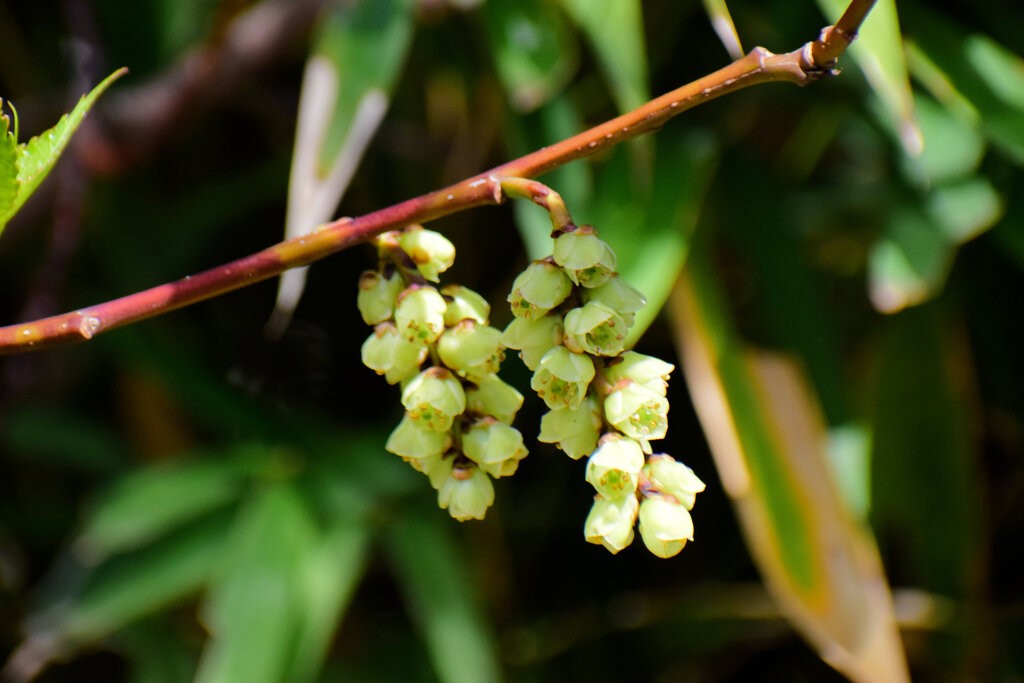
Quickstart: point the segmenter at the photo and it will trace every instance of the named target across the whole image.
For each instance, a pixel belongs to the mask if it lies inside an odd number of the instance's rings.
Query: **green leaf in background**
[[[208,579],[223,550],[223,543],[229,517],[225,515],[213,515],[184,527],[133,553],[112,558],[87,574],[82,589],[67,600],[59,601],[53,615],[44,613],[40,621],[44,623],[56,621],[54,632],[60,636],[60,640],[75,643],[94,643],[145,615],[151,614],[199,592]]]
[[[328,4],[304,73],[289,187],[285,234],[288,239],[308,233],[332,217],[388,107],[413,35],[413,12],[416,4],[410,0],[360,0],[356,2]],[[307,269],[288,270],[280,279],[277,302],[267,330],[278,337],[287,325],[304,289]]]
[[[586,36],[609,82],[612,95],[620,111],[629,111],[643,104],[649,97],[649,81],[641,4],[639,0],[561,0],[562,5]]]
[[[218,454],[207,459],[192,461],[176,461],[138,471],[125,477],[99,498],[75,544],[76,555],[88,562],[98,562],[113,554],[136,548],[187,522],[200,517],[234,499],[244,482],[245,469],[229,454]]]
[[[423,512],[409,505],[394,522],[387,539],[393,562],[393,568],[417,625],[428,647],[438,679],[443,683],[491,683],[500,680],[500,668],[495,656],[496,648],[489,636],[489,628],[478,605],[477,584],[466,574],[465,555],[458,550],[451,537],[450,520],[435,509]]]
[[[308,554],[299,582],[299,626],[291,662],[286,674],[281,680],[293,683],[316,681],[339,622],[365,572],[369,545],[369,532],[363,520],[339,519],[327,530]]]
[[[0,123],[0,132],[5,141],[0,144],[0,234],[9,221],[49,173],[83,119],[98,97],[117,79],[126,73],[127,69],[119,69],[106,78],[89,93],[83,96],[72,111],[61,118],[56,125],[25,143],[17,146],[17,182],[14,188],[16,193],[12,201],[5,206],[3,199],[11,191],[9,153],[10,142],[15,140],[7,132],[7,122]]]
[[[816,647],[821,657],[853,681],[902,682],[909,678],[885,577],[871,533],[857,522],[838,494],[825,454],[826,430],[815,394],[795,362],[787,358],[751,350],[735,334],[711,265],[710,246],[705,233],[692,247],[686,270],[675,291],[671,308],[686,379],[726,492],[732,499],[749,548],[773,596],[798,630]]]
[[[967,33],[951,22],[923,6],[913,6],[909,16],[915,28],[910,54],[918,53],[926,59],[915,61],[915,75],[941,100],[945,99],[968,104],[967,110],[962,106],[953,109],[980,127],[993,144],[1018,165],[1024,165],[1024,60],[984,35]]]
[[[200,683],[264,683],[282,681],[292,657],[292,650],[301,622],[306,561],[316,545],[317,535],[311,511],[296,489],[286,484],[278,484],[258,492],[237,517],[224,545],[219,568],[211,584],[200,615],[211,636],[205,644],[196,678]]]
[[[564,87],[574,73],[578,64],[578,48],[575,37],[561,12],[552,3],[539,0],[490,0],[483,5],[482,12],[498,75],[514,109],[521,112],[531,111],[544,104]]]
[[[905,152],[912,157],[920,153],[922,148],[921,136],[917,126],[895,0],[880,0],[874,6],[861,28],[849,51],[860,67],[888,116],[888,120]],[[829,22],[836,22],[848,5],[847,0],[818,0],[818,4]]]

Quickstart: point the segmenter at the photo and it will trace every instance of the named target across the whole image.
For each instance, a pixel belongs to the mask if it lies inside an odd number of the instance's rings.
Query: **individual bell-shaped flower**
[[[450,284],[442,288],[440,292],[447,305],[444,317],[445,326],[450,327],[465,319],[471,319],[482,324],[487,324],[490,310],[490,305],[483,296],[467,287],[456,284]]]
[[[584,302],[599,301],[618,313],[627,321],[628,326],[632,326],[634,319],[634,313],[642,309],[646,304],[646,299],[640,291],[626,283],[616,272],[603,284],[599,286],[582,290],[582,298]]]
[[[476,381],[490,374],[497,372],[504,357],[501,346],[501,331],[470,319],[465,319],[445,331],[438,340],[437,351],[442,362],[461,376]]]
[[[448,369],[438,367],[431,367],[410,380],[402,392],[402,404],[406,409],[408,417],[422,428],[434,431],[445,432],[452,426],[454,417],[464,412],[466,404],[465,394],[461,384]]]
[[[601,438],[598,449],[588,459],[586,471],[586,480],[603,496],[610,499],[634,493],[638,486],[640,473],[644,465],[644,455],[640,446],[636,441],[614,434],[609,434]]]
[[[566,407],[574,409],[579,407],[587,393],[587,389],[595,374],[593,362],[588,355],[573,353],[563,346],[557,346],[548,351],[541,359],[531,381],[531,387],[545,402],[550,409]]]
[[[389,322],[378,324],[362,346],[361,355],[363,364],[384,376],[388,384],[397,384],[418,374],[420,366],[427,357],[428,351],[424,343],[407,341],[399,332],[395,325]]]
[[[599,286],[607,282],[616,269],[617,264],[615,254],[607,243],[598,238],[591,226],[579,226],[576,230],[559,235],[554,241],[553,252],[553,260],[563,268],[568,276],[574,283],[590,288]]]
[[[542,357],[552,348],[561,344],[563,337],[563,328],[560,317],[552,316],[545,316],[538,319],[515,318],[511,321],[502,334],[501,341],[504,347],[520,350],[520,356],[526,366],[532,371],[536,370]]]
[[[519,391],[499,378],[495,373],[483,377],[472,386],[466,389],[467,412],[480,416],[490,416],[510,425],[523,403],[524,397]]]
[[[528,452],[523,443],[522,435],[518,430],[491,417],[486,417],[477,421],[462,436],[462,449],[464,454],[479,465],[482,470],[491,476],[497,478],[514,474],[521,459],[527,456]]]
[[[556,443],[560,449],[573,459],[578,459],[593,452],[597,445],[602,421],[598,406],[594,398],[587,396],[575,410],[565,407],[550,411],[541,418],[540,433],[537,440],[546,443]]]
[[[624,379],[628,379],[653,391],[662,396],[666,395],[668,377],[675,367],[671,364],[654,357],[641,354],[631,351],[627,351],[618,358],[607,362],[604,375],[613,386]]]
[[[570,310],[564,317],[564,337],[565,345],[574,352],[605,356],[614,356],[622,352],[629,323],[614,310],[600,301],[592,301],[581,307]]]
[[[357,305],[363,319],[368,325],[374,325],[388,320],[392,317],[397,296],[405,287],[404,281],[400,274],[393,269],[389,276],[379,271],[367,270],[361,274],[358,284]]]
[[[644,498],[639,507],[639,530],[645,546],[658,557],[668,558],[680,553],[688,540],[692,542],[694,529],[692,519],[686,507],[667,498],[656,495]]]
[[[630,544],[634,537],[633,528],[637,518],[639,504],[635,495],[629,494],[611,500],[597,495],[585,522],[584,533],[587,542],[602,545],[610,552],[615,554]]]
[[[418,224],[407,228],[398,235],[397,240],[399,245],[410,257],[423,277],[432,282],[439,282],[439,273],[445,271],[454,263],[455,249],[452,243],[441,234],[431,230],[424,229]]]
[[[532,262],[514,281],[508,299],[513,315],[518,318],[535,319],[539,318],[564,301],[573,290],[573,284],[562,268],[547,259]]]
[[[649,492],[666,494],[672,497],[688,510],[692,509],[695,502],[696,494],[705,490],[705,485],[695,474],[692,469],[668,455],[664,454],[656,454],[649,457],[643,469],[643,475],[645,480],[644,489]]]
[[[435,456],[439,457],[451,446],[451,435],[445,431],[436,431],[423,428],[416,421],[405,416],[400,423],[392,432],[385,446],[386,450],[410,461],[414,461]]]
[[[443,482],[438,491],[438,504],[443,509],[447,509],[452,517],[460,521],[471,519],[483,519],[487,509],[494,502],[494,490],[490,477],[470,461],[459,458],[454,464],[449,475]]]
[[[669,407],[668,399],[641,384],[625,379],[616,384],[614,390],[606,397],[604,405],[607,420],[621,432],[639,441],[646,453],[651,453],[649,441],[664,438],[667,432],[667,414]]]
[[[444,316],[446,309],[446,303],[436,289],[430,286],[411,285],[398,296],[394,317],[397,328],[409,342],[427,343],[436,341],[445,328]]]
[[[452,471],[456,458],[453,453],[437,453],[425,457],[406,460],[414,469],[426,475],[433,489],[438,490],[449,477]]]

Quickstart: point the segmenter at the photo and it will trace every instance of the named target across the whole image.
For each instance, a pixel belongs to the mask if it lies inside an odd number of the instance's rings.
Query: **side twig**
[[[0,355],[27,351],[87,340],[100,333],[206,299],[273,277],[290,268],[306,265],[361,242],[387,230],[425,222],[474,207],[503,203],[502,181],[512,178],[533,178],[633,138],[659,129],[672,117],[709,100],[757,84],[779,81],[803,85],[838,72],[832,69],[836,58],[847,48],[875,0],[853,0],[836,26],[824,29],[818,40],[786,54],[775,54],[759,47],[725,67],[653,100],[635,110],[562,141],[455,184],[357,218],[345,218],[326,224],[310,235],[294,238],[224,265],[124,297],[65,314],[0,328]]]

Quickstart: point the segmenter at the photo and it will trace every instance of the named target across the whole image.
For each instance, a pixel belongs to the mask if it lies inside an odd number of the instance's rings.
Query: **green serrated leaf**
[[[12,203],[5,210],[0,202],[0,233],[9,220],[19,209],[45,178],[52,168],[82,121],[99,96],[116,80],[126,73],[127,69],[119,69],[106,78],[89,93],[83,96],[72,111],[62,117],[55,126],[28,141],[18,146],[17,173],[18,188]],[[0,158],[0,170],[3,163]]]
[[[10,123],[8,118],[3,112],[3,101],[0,97],[0,233],[6,217],[13,214],[13,207],[20,185],[18,178],[18,159],[17,144],[14,133],[9,129]]]
[[[578,61],[578,50],[576,40],[563,15],[549,3],[538,0],[491,0],[483,5],[483,14],[499,77],[514,108],[523,112],[530,111],[542,105],[563,88],[576,69]]]

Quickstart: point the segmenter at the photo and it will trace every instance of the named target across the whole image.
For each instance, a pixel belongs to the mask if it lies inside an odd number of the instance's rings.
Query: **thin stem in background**
[[[802,85],[836,73],[832,68],[836,59],[852,41],[875,0],[853,0],[836,26],[823,29],[819,39],[791,52],[777,55],[759,47],[725,67],[653,100],[636,109],[572,137],[455,184],[357,218],[344,218],[324,225],[312,234],[290,239],[256,253],[196,275],[73,312],[0,328],[0,354],[10,354],[87,340],[103,332],[203,300],[273,277],[288,269],[303,266],[364,241],[384,231],[432,220],[478,206],[501,204],[505,199],[500,183],[508,178],[533,178],[633,138],[659,129],[673,116],[712,99],[757,84],[780,81]]]

